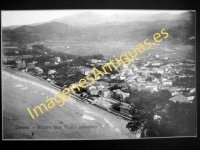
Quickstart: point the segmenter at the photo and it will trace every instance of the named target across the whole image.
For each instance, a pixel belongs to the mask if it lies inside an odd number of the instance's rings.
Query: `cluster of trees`
[[[193,88],[195,84],[195,79],[196,81],[195,76],[192,77],[191,78],[189,77],[181,78],[177,78],[177,79],[173,81],[172,85],[175,86],[186,86],[192,88]]]
[[[94,59],[103,60],[104,58],[105,57],[101,54],[95,54],[97,55],[84,56],[85,59]]]
[[[153,78],[152,80],[152,77],[148,77],[147,76],[146,81],[152,82]]]
[[[160,77],[161,79],[161,74],[157,73],[150,73],[150,75],[154,76],[154,77],[159,79]]]
[[[125,101],[128,103],[134,105],[134,107],[131,113],[133,115],[132,122],[129,122],[128,126],[132,125],[133,127],[137,124],[141,126],[142,125],[143,125],[142,132],[142,137],[159,137],[176,136],[180,136],[195,135],[196,129],[195,124],[196,124],[195,120],[196,116],[195,111],[195,103],[174,103],[174,102],[168,100],[172,97],[170,92],[167,90],[162,90],[158,92],[155,92],[151,93],[147,91],[140,91],[134,90],[136,91],[132,91],[130,97]],[[154,119],[155,114],[161,117],[161,119]],[[135,128],[135,130],[137,129],[139,128]]]

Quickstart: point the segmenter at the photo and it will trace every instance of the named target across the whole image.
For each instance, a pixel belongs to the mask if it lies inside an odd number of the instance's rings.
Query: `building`
[[[39,75],[43,74],[43,69],[39,68],[40,67],[35,67],[36,73]]]
[[[3,52],[11,52],[18,51],[18,47],[3,47]]]
[[[119,79],[122,80],[126,79],[126,76],[120,75]]]
[[[152,63],[152,66],[160,66],[161,64],[162,63],[154,62],[156,63]]]
[[[148,85],[144,88],[152,92],[157,91],[158,91],[158,86],[156,85]]]
[[[57,62],[61,62],[61,58],[59,57],[55,57],[55,58]]]
[[[17,59],[16,61],[15,59],[16,64],[21,63],[22,63],[22,60],[21,59]]]
[[[26,64],[25,61],[20,61],[15,63],[17,63],[17,68],[20,69],[25,69],[26,68]]]
[[[142,78],[139,77],[135,80],[139,83],[142,82]]]
[[[116,75],[115,74],[111,74],[110,77],[110,79],[116,79]]]
[[[27,69],[34,69],[35,68],[35,64],[33,63],[27,63]]]
[[[157,73],[162,74],[164,73],[164,70],[160,69],[159,70],[158,68]]]
[[[190,101],[194,99],[194,96],[188,96],[190,97],[186,97],[188,101]]]
[[[194,93],[196,90],[197,89],[194,88],[190,89],[190,93]]]
[[[55,70],[49,70],[48,72],[48,76],[49,75],[57,73]]]
[[[172,81],[163,81],[162,84],[165,85],[170,85],[171,86],[172,85]]]
[[[177,101],[181,103],[190,103],[190,102],[185,96],[181,95],[176,95],[178,96],[175,96],[169,99],[171,101],[175,102],[176,104]]]
[[[107,98],[111,97],[111,93],[110,90],[106,89],[101,89],[103,90],[100,90],[102,94],[100,94],[104,97],[109,97]]]
[[[97,87],[93,85],[88,85],[86,88],[87,93],[88,93],[92,90],[97,90]]]
[[[92,90],[89,90],[88,94],[91,95],[99,95],[99,91],[95,89],[90,89]]]
[[[119,89],[115,89],[117,90],[113,90],[113,96],[114,98],[124,100],[127,96],[128,98],[130,94],[129,93],[125,93]]]
[[[89,59],[90,63],[96,63],[101,62],[101,60],[93,59]]]
[[[168,58],[169,57],[165,57],[163,58],[167,60]]]
[[[91,73],[92,73],[92,69],[88,68],[83,68],[79,70],[83,73],[81,74],[87,75]]]
[[[120,113],[126,116],[127,116],[131,117],[130,110],[132,109],[127,105],[121,105],[120,108]]]
[[[45,65],[49,65],[51,63],[49,62],[45,62]]]

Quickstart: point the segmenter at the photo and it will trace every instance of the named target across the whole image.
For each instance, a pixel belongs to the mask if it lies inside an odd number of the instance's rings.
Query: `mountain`
[[[3,30],[12,30],[21,26],[22,25],[12,25],[10,26],[2,27]]]
[[[79,29],[75,29],[75,28],[65,24],[57,22],[49,22],[51,23],[46,23],[39,25],[33,26],[25,25],[17,28],[12,31],[16,32],[20,32],[33,33],[37,33],[43,35],[44,33],[44,35],[61,34],[67,34],[67,33],[71,34],[77,31]]]
[[[63,17],[54,20],[52,21],[64,23],[69,25],[74,26],[84,27],[96,25],[108,24],[112,25],[121,24],[128,22],[135,21],[141,21],[154,22],[158,20],[174,20],[189,19],[188,12],[187,12],[182,15],[178,14],[170,14],[166,13],[152,14],[144,13],[146,14],[139,14],[135,15],[134,12],[126,13],[125,12],[113,14],[100,14],[88,12],[84,12],[82,13],[76,14]]]
[[[67,39],[75,37],[78,37],[81,33],[81,31],[80,30],[76,28],[62,23],[54,22],[49,22],[51,23],[46,23],[39,25],[34,26],[24,25],[14,29],[15,30],[3,30],[3,39],[8,39],[13,42],[16,43],[24,44],[31,43],[38,41],[42,41],[50,39],[51,40],[56,40]]]
[[[195,16],[193,12],[188,12],[180,14],[175,15],[164,13],[157,14],[151,15],[150,14],[144,15],[140,15],[134,16],[134,14],[120,14],[100,15],[95,13],[91,13],[85,12],[57,19],[52,22],[48,22],[41,24],[35,24],[34,26],[28,25],[24,25],[19,27],[12,30],[3,30],[3,40],[20,45],[33,43],[37,41],[41,41],[51,48],[55,50],[62,51],[66,51],[72,54],[82,55],[87,54],[94,54],[99,53],[108,55],[114,52],[116,53],[121,51],[122,49],[126,49],[131,47],[139,42],[143,42],[143,40],[147,38],[152,40],[153,33],[160,32],[164,27],[169,34],[169,36],[166,41],[173,44],[193,44],[192,40],[188,41],[189,37],[195,36]]]

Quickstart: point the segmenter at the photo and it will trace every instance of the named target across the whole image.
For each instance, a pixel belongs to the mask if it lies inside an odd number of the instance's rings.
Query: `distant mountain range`
[[[191,37],[195,35],[195,16],[193,12],[188,12],[180,14],[171,14],[163,13],[151,15],[143,16],[134,16],[134,14],[129,14],[101,15],[94,13],[87,12],[74,15],[64,17],[53,20],[48,22],[29,25],[3,27],[3,40],[4,42],[8,41],[12,43],[17,43],[21,45],[29,43],[33,43],[37,41],[66,41],[70,42],[74,41],[81,45],[81,44],[92,43],[97,43],[101,44],[110,41],[128,41],[126,42],[143,40],[152,36],[155,32],[159,32],[161,29],[165,28],[168,32],[170,36],[168,41],[183,43]]]
[[[158,20],[168,20],[172,21],[173,20],[182,20],[180,19],[186,20],[190,20],[190,17],[191,19],[193,13],[191,12],[187,12],[180,14],[170,14],[166,13],[154,14],[146,14],[136,15],[133,13],[128,13],[130,14],[125,13],[109,14],[105,15],[89,12],[84,12],[78,14],[70,15],[56,19],[44,22],[34,23],[35,24],[30,24],[30,26],[35,26],[40,25],[46,23],[54,22],[58,22],[73,26],[83,27],[96,25],[107,24],[111,25],[122,24],[127,22],[136,21],[141,21],[154,22]],[[3,27],[3,29],[14,29],[24,25],[13,25],[11,26]]]

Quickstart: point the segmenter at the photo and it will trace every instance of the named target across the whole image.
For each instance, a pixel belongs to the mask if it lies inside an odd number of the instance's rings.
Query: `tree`
[[[148,77],[147,76],[146,81],[152,82],[152,77]]]
[[[135,108],[131,113],[133,117],[132,118],[132,122],[127,126],[134,126],[133,131],[137,129],[135,125],[136,125],[135,122],[139,122],[139,124],[143,124],[144,125],[142,129],[143,137],[146,133],[148,137],[159,137],[183,135],[195,135],[196,128],[195,127],[195,104],[193,103],[184,103],[182,104],[176,103],[169,101],[169,98],[172,98],[171,93],[167,90],[161,90],[158,92],[151,93],[147,91],[141,91],[135,91],[134,94],[132,92],[126,102],[130,104],[134,103],[135,107]],[[160,116],[161,116],[161,121],[160,119],[156,120],[154,120],[154,115],[156,114]]]
[[[161,74],[157,73],[150,73],[150,75],[152,75],[157,78],[161,78]]]

